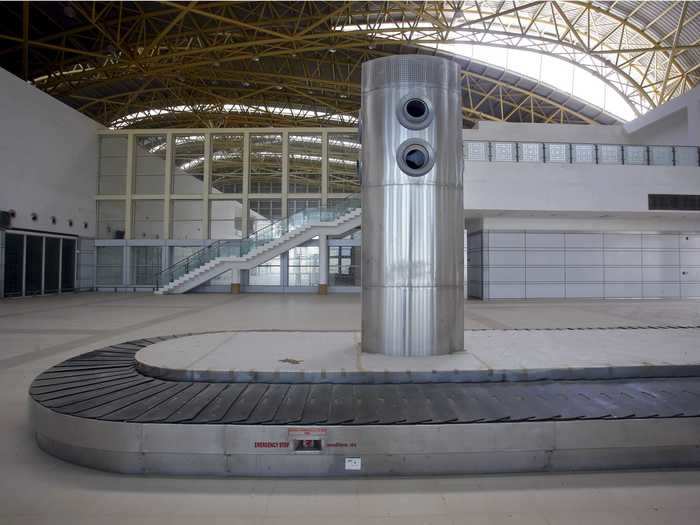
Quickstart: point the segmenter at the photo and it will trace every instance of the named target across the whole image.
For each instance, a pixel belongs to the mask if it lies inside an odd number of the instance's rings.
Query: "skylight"
[[[438,30],[431,22],[395,22],[367,24],[347,23],[336,26],[335,30],[347,33],[360,32],[377,41],[388,40],[405,42],[410,35],[410,41],[417,45],[464,57],[501,68],[532,79],[578,99],[602,110],[625,122],[636,117],[635,109],[641,113],[651,109],[638,100],[631,101],[614,88],[624,89],[617,72],[591,56],[549,41],[545,48],[541,43],[524,36],[518,41],[519,49],[507,46],[503,38],[497,31],[481,33],[468,28],[438,35]],[[442,43],[446,41],[466,43]]]
[[[138,121],[159,116],[177,113],[191,113],[195,112],[210,113],[251,113],[290,116],[301,119],[319,119],[348,124],[356,124],[357,118],[349,115],[335,114],[304,108],[291,108],[260,105],[226,104],[220,105],[205,104],[201,105],[183,105],[150,109],[129,114],[114,121],[110,127],[112,129],[124,128]]]
[[[471,44],[438,44],[439,50],[476,60],[483,63],[493,65],[529,78],[573,96],[614,116],[623,121],[629,121],[636,117],[635,112],[625,98],[604,81],[587,70],[557,57],[534,52],[510,48],[503,48]]]

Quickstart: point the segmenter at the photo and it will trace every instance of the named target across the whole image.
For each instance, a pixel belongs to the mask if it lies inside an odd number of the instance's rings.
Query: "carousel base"
[[[391,382],[362,381],[354,382],[291,382],[254,380],[221,382],[155,378],[141,371],[134,356],[148,348],[176,343],[187,338],[176,336],[126,342],[74,357],[40,374],[30,386],[30,401],[34,432],[40,448],[53,455],[80,465],[119,473],[238,476],[351,476],[441,474],[645,468],[700,467],[700,376],[646,378],[473,382],[469,381]]]

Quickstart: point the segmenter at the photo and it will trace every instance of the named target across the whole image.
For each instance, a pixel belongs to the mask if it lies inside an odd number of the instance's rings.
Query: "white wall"
[[[651,212],[644,214],[634,214],[604,215],[587,214],[580,216],[561,215],[549,216],[525,216],[516,214],[481,218],[481,228],[475,228],[469,231],[491,230],[496,231],[523,230],[532,231],[571,231],[576,232],[583,231],[602,232],[693,232],[700,231],[700,214],[671,212]]]
[[[463,130],[464,140],[511,141],[600,143],[624,144],[629,143],[627,135],[622,125],[587,125],[565,124],[523,123],[513,123],[486,121],[479,121],[475,128]]]
[[[17,214],[12,227],[92,237],[96,233],[95,200],[97,180],[98,140],[97,131],[101,125],[0,68],[0,210],[15,209]],[[30,219],[32,212],[39,214],[36,222]],[[51,216],[56,216],[56,225],[51,224]],[[72,228],[67,224],[70,218],[74,224]],[[88,222],[88,229],[83,228],[83,222]]]
[[[466,162],[464,176],[464,205],[468,217],[474,210],[562,211],[577,212],[584,211],[607,212],[639,212],[648,211],[648,194],[700,194],[700,168],[675,166],[649,166],[488,162]]]
[[[700,87],[696,87],[682,96],[677,97],[657,108],[634,120],[625,124],[624,128],[630,139],[636,143],[645,144],[700,146]]]
[[[700,235],[689,233],[575,232],[554,231],[536,232],[519,229],[506,231],[485,230],[469,237],[474,241],[469,253],[470,294],[488,299],[559,298],[683,298],[700,296]]]
[[[487,121],[478,122],[476,127],[463,131],[464,140],[471,140],[595,143],[700,146],[700,85],[682,96],[677,97],[640,117],[625,124],[609,126],[597,125],[526,123],[507,123]]]

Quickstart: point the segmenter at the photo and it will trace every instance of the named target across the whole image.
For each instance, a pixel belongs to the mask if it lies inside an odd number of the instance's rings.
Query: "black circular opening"
[[[427,114],[428,110],[427,106],[425,102],[419,99],[410,99],[406,104],[405,108],[407,113],[411,118],[416,119],[421,119]]]
[[[407,166],[411,169],[415,170],[419,170],[423,168],[426,164],[428,159],[427,152],[422,148],[416,147],[412,147],[407,150],[405,154],[405,162]]]

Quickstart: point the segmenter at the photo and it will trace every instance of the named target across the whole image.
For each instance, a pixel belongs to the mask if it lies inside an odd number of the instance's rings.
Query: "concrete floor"
[[[91,349],[134,338],[185,332],[233,329],[309,329],[358,330],[360,322],[359,297],[342,295],[321,296],[301,295],[193,295],[175,296],[84,294],[71,296],[0,300],[0,429],[0,523],[102,524],[125,523],[177,525],[187,523],[315,524],[338,523],[389,524],[592,524],[697,524],[700,513],[700,471],[651,471],[350,480],[307,480],[203,479],[118,476],[74,466],[48,456],[35,447],[26,414],[27,387],[37,373],[66,358]],[[466,327],[485,328],[639,326],[666,324],[700,324],[700,302],[665,301],[553,302],[526,302],[468,303],[465,316]]]

